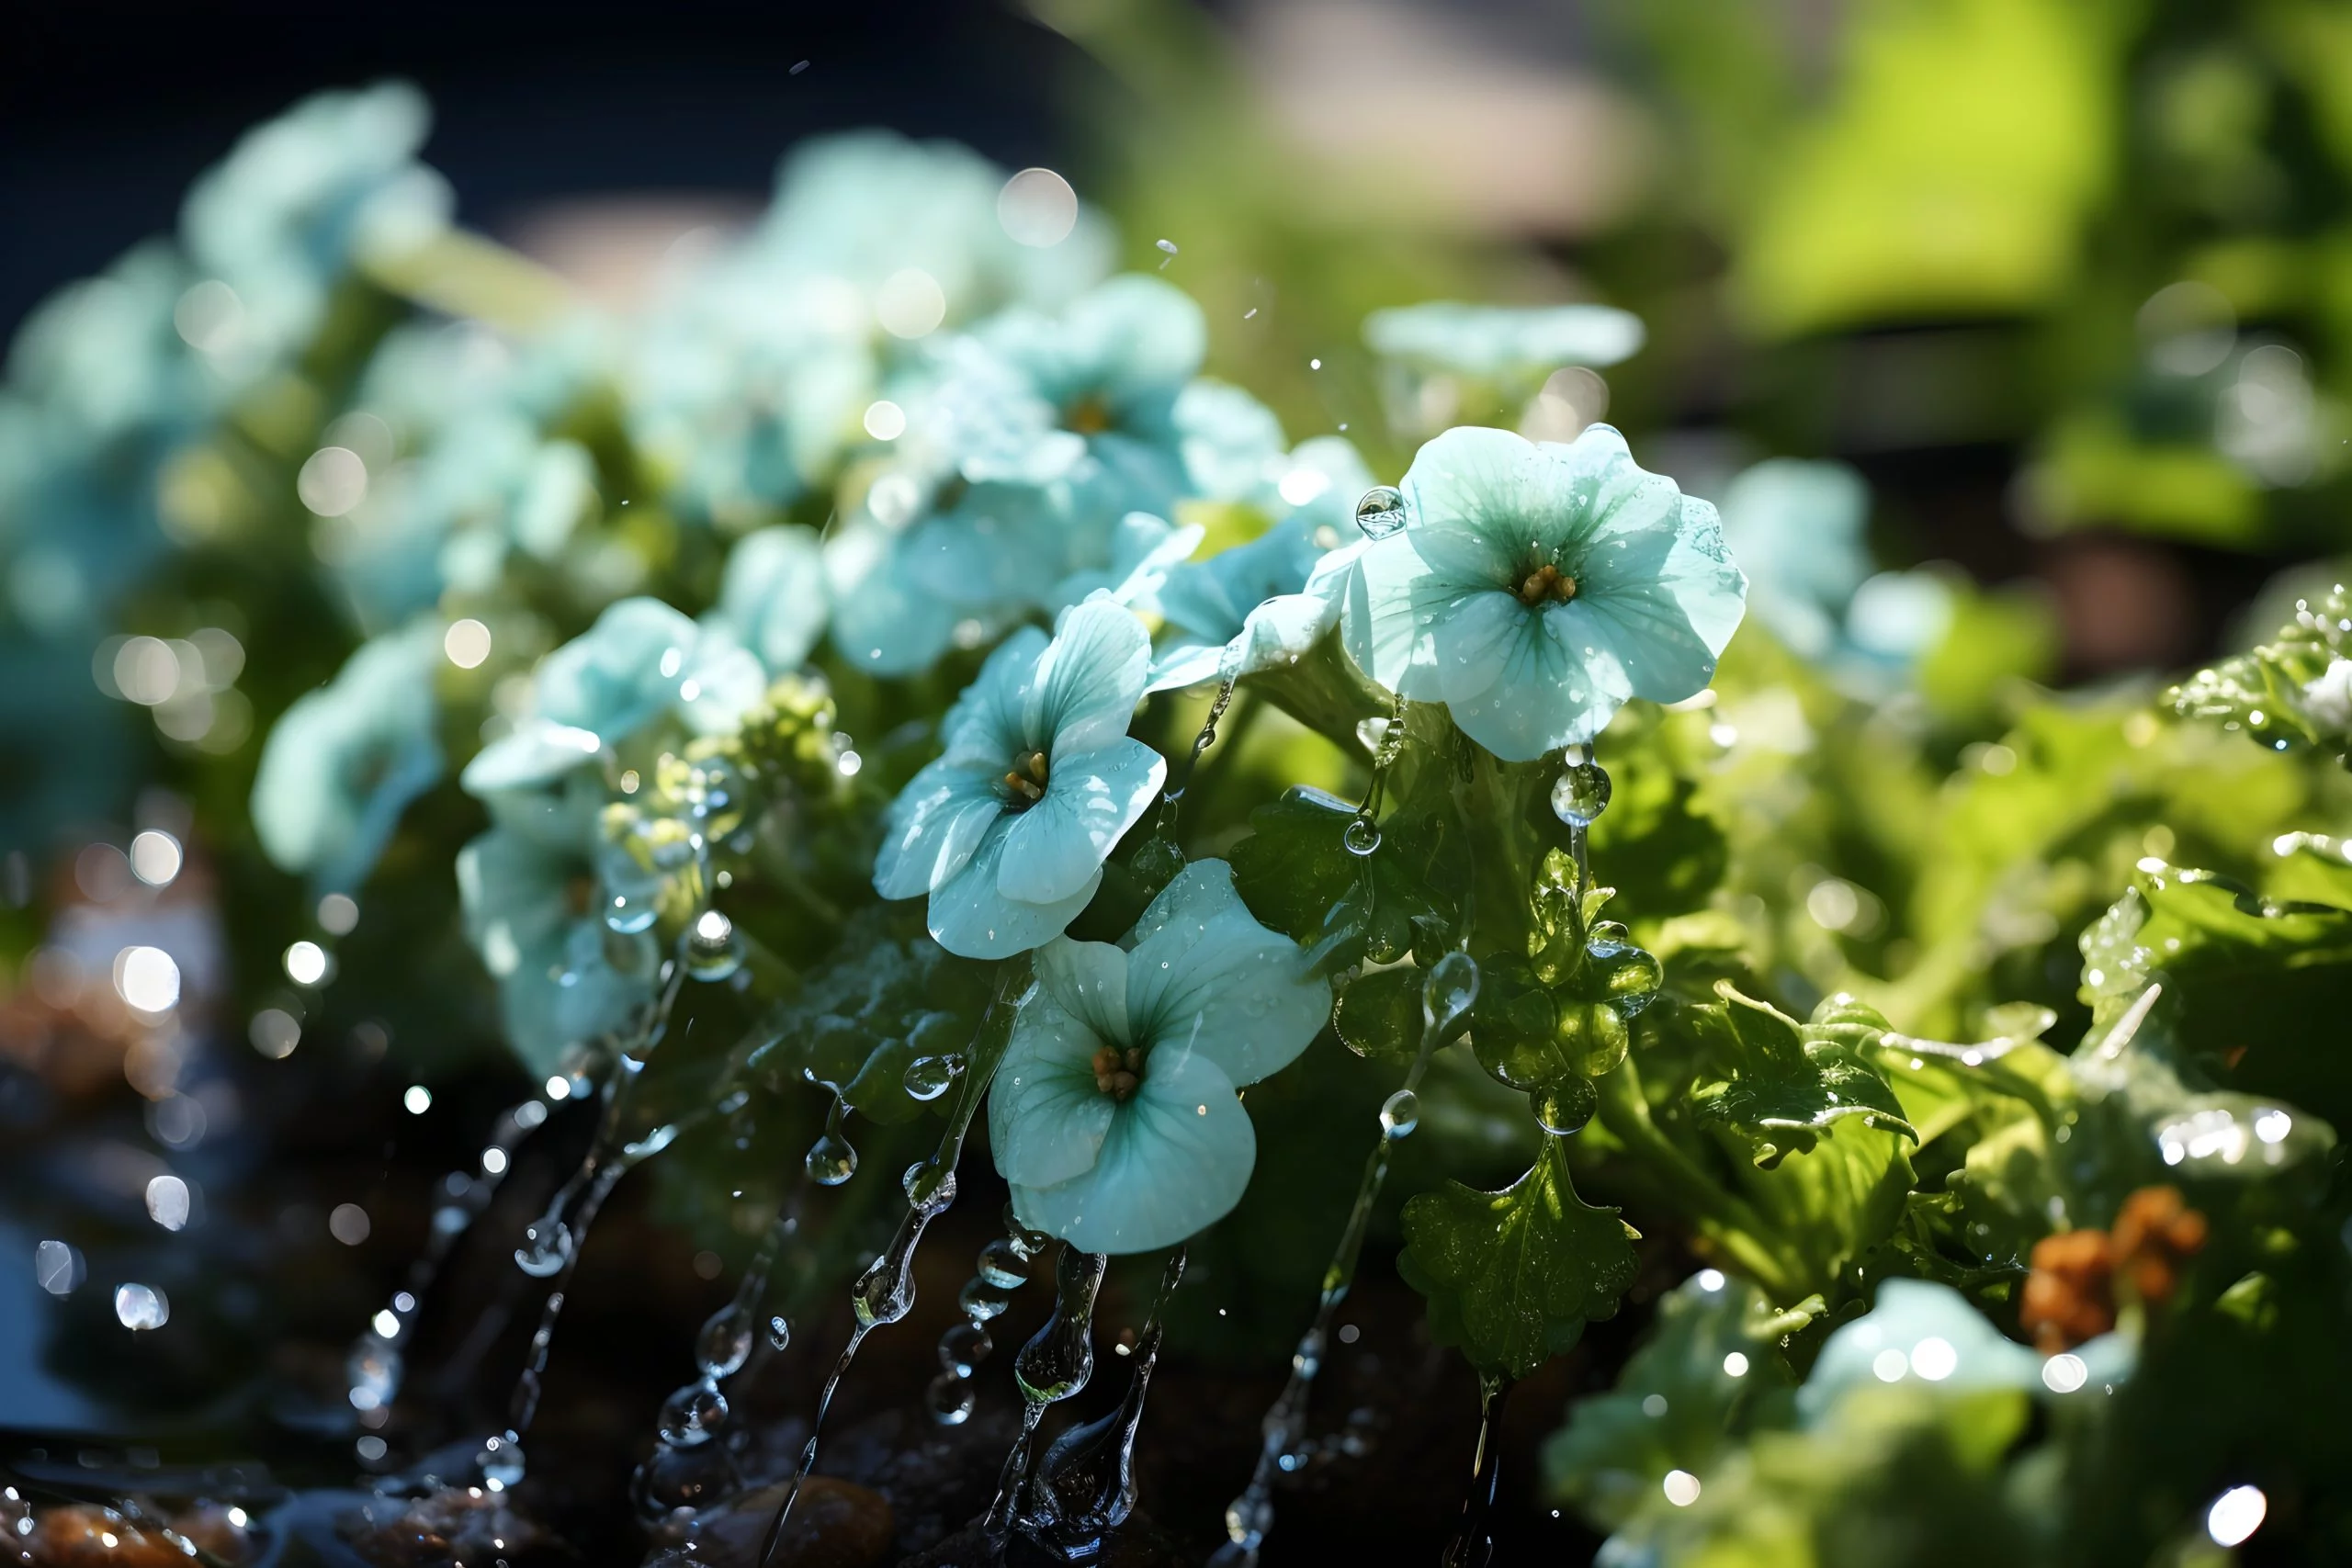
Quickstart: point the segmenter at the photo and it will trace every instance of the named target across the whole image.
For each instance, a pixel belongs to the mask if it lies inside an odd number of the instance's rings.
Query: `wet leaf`
[[[1408,1201],[1402,1215],[1407,1245],[1398,1263],[1404,1277],[1429,1300],[1431,1332],[1439,1343],[1458,1348],[1478,1371],[1522,1376],[1576,1343],[1588,1321],[1611,1317],[1636,1271],[1631,1232],[1612,1210],[1589,1207],[1575,1194],[1559,1139],[1547,1139],[1532,1168],[1503,1192],[1487,1193],[1450,1181]]]
[[[1410,1060],[1418,1051],[1422,1025],[1423,973],[1416,968],[1403,967],[1376,971],[1357,978],[1340,992],[1333,1024],[1342,1042],[1361,1056]]]
[[[1718,1028],[1729,1031],[1736,1066],[1731,1078],[1703,1085],[1696,1096],[1699,1115],[1748,1143],[1755,1165],[1770,1169],[1792,1153],[1812,1150],[1826,1129],[1849,1119],[1917,1142],[1893,1089],[1859,1052],[1885,1030],[1883,1019],[1846,998],[1831,998],[1807,1027],[1746,996],[1724,981],[1716,986],[1722,1010],[1707,1010]]]

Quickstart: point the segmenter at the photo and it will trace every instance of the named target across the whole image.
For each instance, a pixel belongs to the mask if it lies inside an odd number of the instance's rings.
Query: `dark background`
[[[11,11],[0,27],[0,337],[52,288],[96,271],[139,239],[172,229],[187,186],[246,129],[316,89],[403,75],[425,89],[436,115],[424,157],[455,185],[465,221],[495,231],[542,201],[610,191],[764,195],[781,150],[807,133],[873,124],[966,141],[1009,167],[1050,161],[1066,150],[1057,106],[1086,59],[1059,37],[992,0],[898,0],[874,5],[492,6],[419,0],[395,6],[235,3],[170,6],[49,3]]]

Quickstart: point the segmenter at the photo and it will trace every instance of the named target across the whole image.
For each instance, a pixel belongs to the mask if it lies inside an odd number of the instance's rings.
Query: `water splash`
[[[1057,1263],[1057,1297],[1051,1316],[1015,1357],[1014,1373],[1024,1402],[1022,1430],[1009,1452],[983,1526],[992,1540],[1001,1540],[1017,1517],[1022,1491],[1028,1478],[1036,1432],[1048,1406],[1081,1393],[1091,1379],[1094,1359],[1091,1329],[1094,1306],[1108,1265],[1105,1255],[1083,1253],[1065,1242]]]
[[[800,1228],[806,1186],[795,1185],[782,1205],[729,1303],[711,1315],[699,1330],[695,1344],[696,1379],[675,1391],[665,1403],[656,1427],[660,1445],[637,1471],[631,1490],[641,1520],[650,1527],[679,1507],[698,1506],[741,1481],[727,1441],[718,1441],[732,1412],[727,1387],[749,1364],[762,1341],[777,1350],[789,1341],[789,1329],[781,1316],[769,1318],[765,1337],[761,1334],[760,1310],[775,1262]]]
[[[799,1461],[766,1532],[758,1561],[759,1568],[770,1567],[793,1507],[819,1456],[826,1416],[834,1396],[865,1339],[875,1327],[902,1319],[911,1309],[916,1296],[912,1270],[916,1250],[930,1222],[953,1202],[956,1191],[956,1170],[971,1123],[1002,1059],[1015,1012],[1036,990],[1035,974],[1025,957],[1008,962],[1001,970],[997,993],[974,1038],[940,1144],[929,1160],[910,1167],[903,1179],[909,1208],[890,1243],[854,1284],[851,1297],[855,1325],[820,1394]]]
[[[1012,1294],[1028,1280],[1035,1261],[1044,1255],[1051,1237],[1022,1225],[1009,1202],[1002,1215],[1007,1234],[986,1244],[978,1255],[974,1277],[966,1283],[958,1297],[965,1319],[944,1331],[937,1348],[943,1371],[929,1386],[928,1400],[933,1418],[943,1426],[960,1425],[971,1416],[977,1399],[972,1381],[978,1368],[993,1351],[994,1343],[985,1325],[1006,1311]]]
[[[1133,1471],[1133,1452],[1147,1394],[1163,1337],[1159,1316],[1182,1279],[1188,1253],[1181,1247],[1170,1256],[1137,1342],[1128,1386],[1118,1405],[1105,1416],[1063,1433],[1047,1450],[1024,1493],[1017,1525],[1021,1532],[1049,1546],[1069,1561],[1091,1560],[1101,1553],[1105,1535],[1125,1522],[1136,1506],[1137,1488]]]
[[[1448,952],[1430,970],[1423,985],[1423,1032],[1403,1087],[1382,1106],[1380,1136],[1367,1161],[1352,1207],[1325,1277],[1316,1315],[1295,1348],[1290,1379],[1261,1423],[1264,1439],[1250,1482],[1226,1510],[1227,1540],[1211,1559],[1212,1568],[1253,1568],[1273,1521],[1272,1484],[1278,1472],[1296,1466],[1309,1397],[1327,1349],[1332,1319],[1351,1289],[1371,1212],[1386,1176],[1395,1142],[1411,1134],[1418,1122],[1418,1087],[1438,1045],[1465,1024],[1479,987],[1479,969],[1465,953]]]
[[[1481,1418],[1473,1460],[1472,1481],[1460,1519],[1441,1556],[1442,1568],[1487,1568],[1494,1559],[1494,1542],[1489,1523],[1499,1485],[1500,1417],[1512,1383],[1498,1374],[1481,1375]]]
[[[663,989],[644,1015],[632,1043],[618,1052],[602,1087],[603,1106],[594,1137],[582,1162],[527,1230],[514,1257],[524,1273],[554,1280],[510,1398],[506,1431],[488,1438],[475,1459],[485,1486],[495,1492],[517,1484],[526,1472],[523,1441],[536,1415],[553,1335],[565,1303],[567,1282],[594,1217],[616,1185],[637,1164],[667,1147],[681,1129],[674,1123],[659,1126],[633,1142],[625,1137],[628,1113],[648,1057],[663,1035],[684,975],[682,966],[668,964]]]
[[[455,1245],[490,1204],[513,1165],[514,1149],[548,1118],[550,1100],[544,1093],[508,1109],[496,1121],[481,1154],[476,1173],[452,1171],[442,1182],[443,1200],[434,1211],[424,1247],[411,1263],[401,1286],[353,1345],[347,1359],[348,1400],[365,1426],[382,1425],[402,1385],[405,1369],[404,1349],[421,1309]]]

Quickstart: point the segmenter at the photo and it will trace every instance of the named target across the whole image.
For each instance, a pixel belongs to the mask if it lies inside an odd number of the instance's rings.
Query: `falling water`
[[[1047,1450],[1023,1495],[1015,1528],[1074,1561],[1091,1558],[1100,1553],[1104,1537],[1131,1515],[1138,1494],[1133,1472],[1134,1446],[1161,1339],[1160,1314],[1182,1277],[1187,1249],[1179,1247],[1170,1257],[1137,1341],[1128,1386],[1119,1404],[1108,1415],[1064,1432]]]
[[[903,1180],[909,1206],[890,1243],[852,1286],[854,1327],[820,1394],[802,1454],[767,1531],[759,1558],[760,1568],[771,1563],[793,1507],[819,1456],[825,1419],[833,1397],[868,1334],[877,1325],[898,1322],[911,1310],[915,1298],[912,1267],[916,1251],[930,1222],[953,1202],[956,1190],[956,1169],[971,1123],[1003,1056],[1012,1016],[1035,990],[1035,976],[1025,960],[1013,960],[1001,969],[998,992],[973,1041],[940,1144],[929,1160],[909,1167]]]
[[[1380,1111],[1381,1133],[1364,1169],[1354,1203],[1326,1275],[1316,1315],[1294,1351],[1290,1379],[1263,1420],[1264,1441],[1249,1483],[1225,1512],[1228,1540],[1211,1559],[1212,1568],[1252,1568],[1273,1519],[1272,1483],[1278,1472],[1295,1465],[1311,1388],[1325,1354],[1333,1316],[1351,1288],[1370,1214],[1385,1178],[1394,1142],[1411,1134],[1418,1122],[1418,1086],[1437,1046],[1465,1021],[1478,991],[1479,971],[1465,953],[1446,953],[1430,970],[1423,987],[1424,1027],[1417,1054],[1402,1087],[1388,1098]]]
[[[402,1285],[354,1344],[347,1361],[349,1402],[365,1425],[380,1425],[401,1387],[405,1365],[403,1350],[424,1303],[455,1244],[488,1206],[512,1166],[514,1148],[548,1117],[549,1100],[543,1095],[514,1106],[498,1118],[480,1156],[478,1174],[452,1171],[442,1182],[444,1200],[434,1211],[425,1247],[411,1264]]]
[[[1493,1373],[1481,1377],[1481,1421],[1474,1453],[1472,1481],[1460,1520],[1441,1556],[1442,1568],[1487,1568],[1493,1559],[1494,1544],[1488,1525],[1499,1483],[1500,1416],[1511,1385],[1509,1380]]]
[[[1036,1431],[1048,1406],[1081,1393],[1090,1380],[1093,1367],[1091,1326],[1094,1305],[1108,1264],[1105,1255],[1083,1253],[1065,1242],[1057,1261],[1056,1303],[1051,1316],[1014,1358],[1015,1378],[1024,1401],[1022,1430],[1009,1452],[983,1526],[992,1539],[1000,1539],[1013,1523],[1028,1473]]]
[[[695,1340],[696,1379],[674,1392],[664,1404],[656,1427],[660,1445],[637,1472],[633,1490],[641,1520],[652,1526],[675,1508],[708,1501],[716,1485],[739,1482],[729,1443],[711,1439],[721,1436],[732,1411],[726,1386],[750,1364],[760,1339],[760,1311],[775,1265],[800,1227],[805,1186],[794,1184],[728,1304],[705,1322]],[[785,1319],[771,1318],[767,1342],[777,1349],[788,1338],[788,1327],[778,1331]]]
[[[1391,716],[1381,728],[1365,795],[1342,836],[1343,846],[1353,855],[1366,858],[1377,851],[1383,839],[1375,818],[1385,794],[1387,778],[1402,752],[1407,734],[1404,698],[1397,698]]]
[[[1042,1256],[1051,1238],[1021,1224],[1010,1202],[1002,1213],[1007,1234],[986,1244],[978,1255],[974,1277],[966,1283],[958,1297],[964,1318],[943,1332],[937,1349],[943,1371],[928,1388],[933,1419],[944,1426],[959,1425],[970,1417],[975,1405],[974,1374],[995,1348],[986,1325],[1009,1308],[1011,1295],[1028,1280],[1034,1262]]]
[[[1179,773],[1173,773],[1163,792],[1150,834],[1136,852],[1134,867],[1147,883],[1162,886],[1181,871],[1185,860],[1176,838],[1182,800],[1206,749],[1216,740],[1219,726],[1234,696],[1239,674],[1240,653],[1238,648],[1228,648],[1220,661],[1218,689]]]
[[[510,1399],[507,1430],[486,1440],[475,1461],[485,1485],[495,1492],[517,1484],[526,1471],[522,1441],[536,1414],[552,1337],[566,1299],[566,1286],[586,1235],[607,1195],[634,1165],[665,1148],[681,1129],[673,1123],[660,1126],[632,1143],[623,1138],[628,1112],[648,1056],[664,1033],[685,972],[682,965],[667,964],[663,988],[645,1015],[633,1043],[617,1053],[602,1087],[603,1107],[594,1139],[582,1162],[550,1201],[547,1211],[528,1226],[514,1255],[516,1266],[528,1275],[554,1280]]]

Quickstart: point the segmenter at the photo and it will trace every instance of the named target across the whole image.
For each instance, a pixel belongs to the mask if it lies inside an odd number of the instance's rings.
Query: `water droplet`
[[[634,934],[649,929],[658,918],[658,910],[652,897],[644,896],[633,897],[626,891],[616,891],[610,896],[605,914],[605,922],[609,929],[619,934]]]
[[[1530,1099],[1536,1119],[1547,1133],[1561,1136],[1575,1134],[1589,1122],[1597,1106],[1597,1091],[1589,1079],[1573,1075],[1538,1089]]]
[[[767,1329],[767,1339],[772,1350],[782,1351],[788,1348],[790,1340],[790,1329],[788,1322],[783,1315],[772,1315],[768,1321]]]
[[[1008,1293],[978,1278],[967,1281],[962,1289],[958,1300],[960,1310],[976,1322],[986,1322],[1002,1314],[1010,1304]]]
[[[702,1382],[679,1389],[665,1402],[657,1423],[662,1440],[675,1447],[694,1447],[708,1440],[728,1417],[729,1406],[725,1396],[711,1382]]]
[[[685,946],[685,965],[687,974],[696,980],[709,982],[724,980],[734,974],[743,962],[743,944],[729,918],[714,909],[702,912],[690,931]]]
[[[1016,1290],[1029,1279],[1029,1263],[1011,1238],[1000,1237],[987,1244],[980,1252],[978,1262],[978,1274],[990,1286],[1006,1291]]]
[[[1562,822],[1575,829],[1589,828],[1606,809],[1611,798],[1612,786],[1609,774],[1596,762],[1588,761],[1568,765],[1552,787],[1551,807]]]
[[[911,1098],[925,1102],[936,1100],[947,1090],[956,1077],[960,1064],[955,1057],[947,1055],[927,1055],[915,1058],[908,1066],[903,1077],[903,1088]]]
[[[1426,1026],[1437,1029],[1442,1039],[1467,1019],[1478,995],[1480,976],[1476,964],[1464,953],[1457,951],[1445,953],[1430,970],[1423,987]]]
[[[837,1133],[829,1129],[808,1150],[805,1158],[805,1169],[809,1178],[822,1186],[831,1187],[844,1184],[855,1174],[858,1159],[856,1149]]]
[[[944,1369],[962,1378],[969,1378],[979,1364],[993,1352],[993,1342],[986,1329],[977,1323],[969,1321],[953,1325],[943,1334],[938,1345],[938,1355]]]
[[[753,1346],[753,1314],[745,1307],[729,1304],[714,1314],[703,1325],[696,1343],[696,1361],[707,1380],[724,1378],[741,1368],[749,1358]]]
[[[1418,1093],[1409,1089],[1399,1089],[1387,1098],[1380,1111],[1380,1120],[1385,1135],[1392,1138],[1409,1136],[1418,1125],[1419,1107]]]
[[[1376,824],[1367,818],[1358,817],[1351,819],[1343,832],[1342,844],[1348,852],[1360,857],[1369,856],[1378,849],[1382,840],[1382,834]]]
[[[1403,495],[1396,487],[1379,486],[1367,491],[1357,502],[1354,513],[1356,524],[1367,537],[1377,540],[1393,536],[1408,525]]]
[[[563,1221],[544,1216],[527,1226],[521,1245],[515,1248],[514,1255],[516,1265],[526,1274],[536,1278],[550,1278],[561,1270],[572,1253],[575,1243],[570,1228]]]
[[[943,1425],[958,1426],[969,1418],[976,1405],[976,1393],[969,1381],[952,1372],[940,1373],[929,1385],[928,1401],[933,1419]]]

